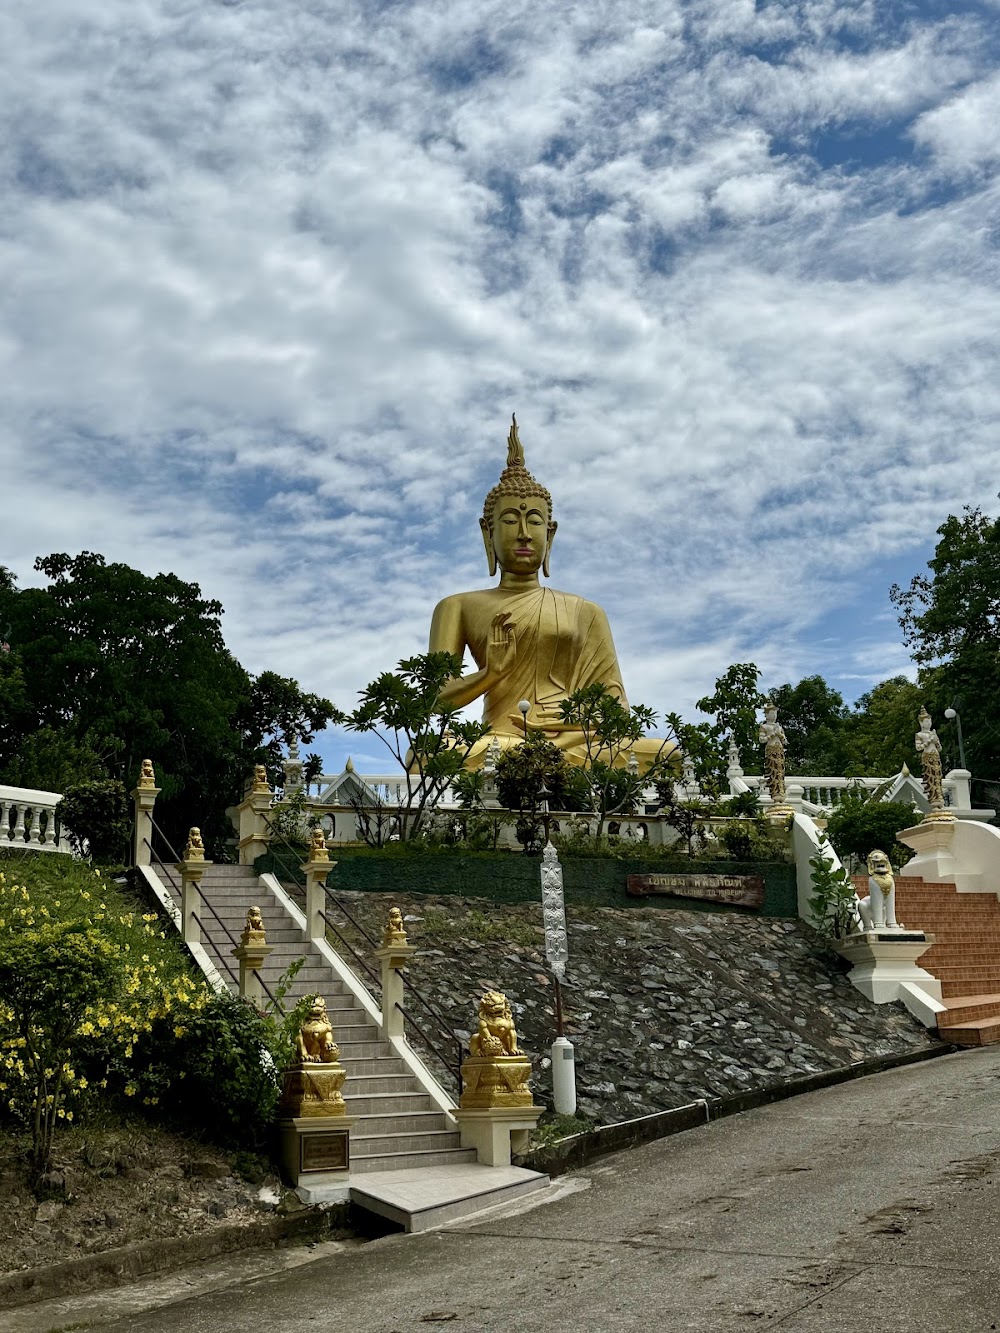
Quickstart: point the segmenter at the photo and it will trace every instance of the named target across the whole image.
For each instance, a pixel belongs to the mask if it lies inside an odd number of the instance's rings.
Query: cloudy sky
[[[487,581],[476,518],[502,463],[510,412],[516,409],[530,467],[553,490],[559,527],[552,582],[607,607],[631,697],[685,713],[732,660],[756,660],[770,685],[820,670],[850,698],[907,664],[886,590],[924,567],[939,522],[968,502],[996,511],[999,335],[1000,2],[601,0],[575,4],[482,0],[49,0],[0,13],[4,68],[0,146],[0,347],[6,402],[0,418],[0,560],[30,584],[35,555],[90,548],[153,572],[170,568],[224,602],[226,640],[249,669],[277,668],[348,707],[365,681],[423,646],[437,598]],[[346,755],[383,768],[377,743],[328,735],[319,748],[334,769]]]

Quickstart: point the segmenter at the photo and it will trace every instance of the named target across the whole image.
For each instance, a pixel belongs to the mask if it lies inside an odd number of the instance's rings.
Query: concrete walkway
[[[1000,1166],[1000,1048],[986,1047],[818,1092],[609,1158],[572,1179],[590,1184],[546,1204],[418,1235],[327,1251],[292,1270],[247,1272],[244,1265],[214,1279],[167,1297],[172,1303],[145,1311],[136,1288],[0,1314],[1,1333],[42,1333],[69,1325],[158,1333],[301,1333],[307,1329],[372,1333],[414,1333],[440,1323],[481,1333],[602,1333],[686,1330],[715,1333],[764,1327],[797,1333],[974,1333],[1000,1328],[1000,1218],[996,1182]]]

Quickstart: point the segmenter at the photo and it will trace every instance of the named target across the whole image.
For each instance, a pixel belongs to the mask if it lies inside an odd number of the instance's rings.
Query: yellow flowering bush
[[[89,1089],[113,1086],[149,1105],[156,1105],[162,1085],[176,1075],[176,1069],[156,1071],[153,1033],[167,1022],[173,1030],[184,1029],[207,1007],[211,995],[204,981],[193,973],[184,950],[162,930],[155,914],[142,912],[99,872],[64,856],[37,855],[0,861],[0,1110],[31,1127],[35,1170],[40,1175],[47,1168],[55,1126],[72,1119]],[[134,1078],[130,1070],[137,1060],[143,1074]]]

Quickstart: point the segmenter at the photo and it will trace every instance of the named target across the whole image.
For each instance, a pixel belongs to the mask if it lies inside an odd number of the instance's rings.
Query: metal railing
[[[239,984],[239,975],[196,913],[193,918],[208,945],[237,988]],[[149,848],[151,860],[157,865],[170,884],[175,897],[182,902],[182,887],[178,886],[175,879],[148,839],[144,839],[145,845]],[[201,900],[214,921],[234,948],[238,947],[238,941],[199,886]],[[151,825],[176,863],[182,860],[162,830],[150,819]],[[259,972],[255,970],[254,974],[257,978],[264,993],[277,1012],[279,1007],[276,998]]]
[[[430,1015],[440,1034],[437,1040],[415,1018],[409,1008],[397,1007],[420,1037],[423,1043],[455,1081],[457,1089],[461,1089],[460,1069],[463,1055],[461,1042],[445,1019],[401,970],[400,975],[406,995]],[[377,994],[381,997],[381,975],[364,959],[362,951],[324,909],[320,914],[348,959],[366,975]],[[283,835],[276,834],[270,820],[264,816],[270,835],[268,849],[291,883],[298,887],[297,864],[292,868],[274,847],[275,840],[297,861],[295,850]],[[328,904],[344,917],[373,951],[380,946],[338,896],[324,883],[324,893]],[[447,1054],[447,1048],[454,1045],[455,1056]],[[441,1046],[441,1037],[445,1038],[445,1050]]]

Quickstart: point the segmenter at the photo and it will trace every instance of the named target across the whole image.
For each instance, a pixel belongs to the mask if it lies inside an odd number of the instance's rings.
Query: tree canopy
[[[296,682],[269,671],[251,677],[226,647],[221,630],[222,605],[202,597],[200,586],[166,572],[152,576],[89,551],[78,555],[54,554],[37,559],[34,568],[49,580],[47,586],[18,589],[8,570],[0,578],[0,629],[10,650],[0,653],[0,779],[20,785],[63,791],[71,779],[111,779],[134,785],[142,758],[153,758],[162,792],[156,818],[176,847],[188,826],[197,824],[212,837],[229,835],[224,809],[240,795],[244,781],[255,763],[265,762],[277,772],[283,738],[309,742],[336,712],[328,699],[302,691]]]

